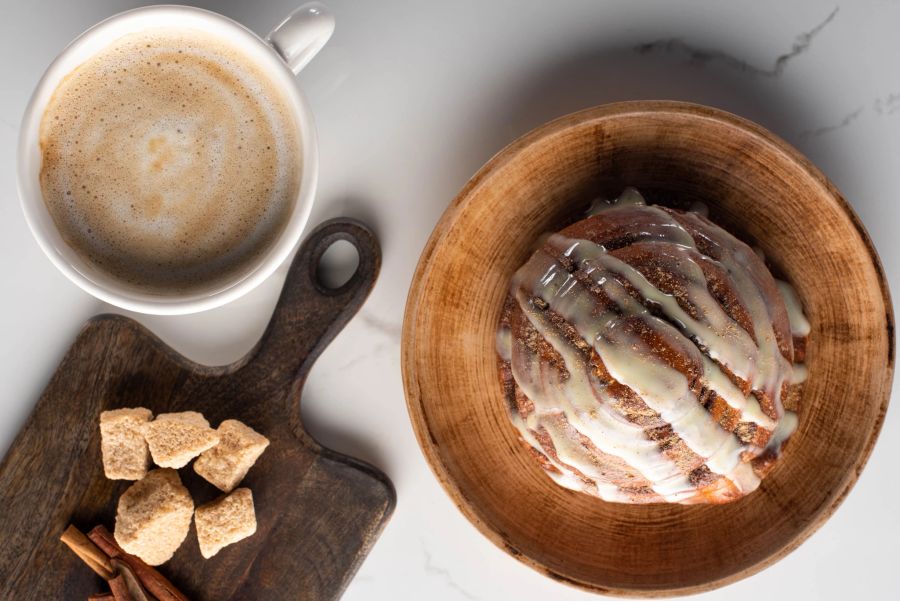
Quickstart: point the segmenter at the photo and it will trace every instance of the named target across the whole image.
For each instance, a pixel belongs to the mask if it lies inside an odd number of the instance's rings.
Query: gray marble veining
[[[798,136],[802,139],[812,138],[827,134],[842,128],[846,127],[856,121],[864,111],[864,107],[860,106],[851,112],[847,114],[839,121],[835,123],[818,127],[813,129],[801,131]]]
[[[678,37],[667,38],[641,44],[634,47],[635,52],[642,55],[657,53],[668,54],[684,58],[691,63],[701,66],[709,64],[718,64],[752,76],[777,78],[781,76],[791,60],[805,52],[809,49],[815,37],[825,29],[835,18],[839,11],[839,7],[835,7],[824,20],[810,30],[800,33],[796,38],[789,52],[783,53],[777,57],[771,67],[763,68],[750,63],[725,51],[695,46]]]
[[[900,111],[900,93],[891,93],[881,98],[877,98],[873,103],[874,110],[880,115],[890,115]]]
[[[445,586],[455,591],[459,596],[472,601],[480,601],[480,597],[471,593],[459,585],[454,579],[450,571],[435,564],[431,554],[428,550],[424,541],[422,541],[422,548],[424,559],[424,569],[427,574],[440,578]]]

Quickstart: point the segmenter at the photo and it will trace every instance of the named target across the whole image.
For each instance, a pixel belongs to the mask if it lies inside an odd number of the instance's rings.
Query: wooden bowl
[[[893,317],[889,294],[878,257],[860,221],[832,184],[795,149],[755,124],[719,110],[677,102],[631,102],[607,105],[562,117],[522,137],[498,154],[469,182],[443,215],[422,254],[408,299],[403,334],[403,377],[410,415],[419,442],[435,474],[464,515],[493,542],[524,563],[557,580],[598,592],[617,595],[662,596],[706,591],[749,576],[785,556],[819,528],[841,503],[858,477],[874,445],[887,408],[894,361]],[[494,335],[511,274],[528,258],[540,234],[554,231],[583,213],[592,197],[617,194],[624,185],[634,185],[653,202],[678,203],[699,200],[708,204],[712,220],[761,248],[782,276],[795,285],[812,325],[808,354],[809,379],[805,389],[799,425],[782,458],[757,491],[736,502],[718,506],[632,505],[609,503],[558,487],[519,444],[500,391]]]

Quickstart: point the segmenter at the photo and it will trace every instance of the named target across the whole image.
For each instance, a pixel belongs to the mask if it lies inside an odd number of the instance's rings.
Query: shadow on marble
[[[331,198],[317,198],[314,207],[307,230],[309,230],[319,223],[333,217],[347,217],[359,220],[371,229],[381,241],[383,248],[384,242],[382,238],[383,229],[382,218],[378,213],[376,209],[379,205],[376,199],[367,199],[360,195],[350,195]]]
[[[357,434],[349,431],[339,423],[332,424],[326,419],[318,419],[312,411],[308,412],[304,410],[304,405],[323,405],[329,401],[317,396],[310,391],[306,391],[301,394],[301,408],[303,425],[307,432],[321,445],[326,448],[372,465],[389,475],[394,473],[396,466],[392,465],[382,438],[380,442],[368,439],[364,434]],[[356,398],[349,406],[367,402],[362,398]],[[341,419],[348,419],[346,415]]]
[[[677,38],[657,40],[637,40],[611,47],[600,46],[549,61],[507,87],[483,112],[459,147],[460,162],[473,173],[492,155],[521,135],[542,124],[568,113],[606,103],[628,100],[659,99],[688,101],[717,107],[757,122],[793,144],[800,145],[804,112],[816,100],[788,83],[794,60],[809,48],[813,37],[825,24],[821,24],[813,31],[799,35],[791,51],[776,57],[771,64],[752,65],[726,49],[708,49],[701,46],[692,46]]]

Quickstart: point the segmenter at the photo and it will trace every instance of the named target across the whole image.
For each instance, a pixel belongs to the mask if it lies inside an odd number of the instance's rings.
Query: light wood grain
[[[226,419],[239,419],[268,437],[272,442],[241,484],[253,490],[257,519],[257,533],[206,560],[201,557],[194,527],[173,558],[158,569],[193,601],[258,600],[327,600],[339,597],[391,515],[396,497],[389,479],[373,467],[320,446],[305,432],[300,415],[301,390],[314,361],[366,300],[380,269],[380,249],[374,236],[362,223],[340,218],[318,226],[298,251],[271,321],[257,347],[242,360],[229,366],[211,367],[195,364],[173,351],[136,322],[120,316],[100,316],[85,324],[0,466],[0,599],[82,599],[106,587],[58,538],[71,521],[84,531],[102,523],[112,530],[118,497],[132,482],[106,480],[101,463],[99,417],[101,410],[142,405],[157,413],[190,410],[201,411],[214,426]],[[335,290],[321,286],[316,272],[323,252],[337,239],[352,242],[359,254],[359,266],[348,282]],[[222,494],[188,467],[179,471],[197,506]]]
[[[461,510],[482,533],[519,560],[557,580],[605,594],[659,596],[705,591],[753,574],[795,549],[833,513],[856,481],[873,447],[887,409],[894,360],[893,316],[885,279],[872,244],[857,217],[831,183],[797,151],[757,125],[718,110],[676,102],[632,102],[604,106],[563,117],[522,137],[493,158],[467,185],[444,214],[422,254],[406,307],[402,366],[409,411],[420,444],[435,474]],[[527,258],[540,234],[557,230],[583,213],[590,199],[600,194],[613,197],[626,185],[634,185],[653,202],[682,206],[698,199],[709,206],[711,219],[763,250],[782,276],[795,285],[813,326],[807,353],[810,378],[804,392],[799,429],[787,446],[783,458],[758,491],[737,502],[721,506],[635,505],[612,504],[556,486],[518,443],[508,419],[497,375],[495,329],[511,275]]]

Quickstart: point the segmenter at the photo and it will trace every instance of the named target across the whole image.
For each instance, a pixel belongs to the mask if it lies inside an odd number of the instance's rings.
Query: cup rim
[[[17,147],[17,190],[20,206],[33,237],[49,260],[70,280],[86,292],[100,300],[123,309],[146,314],[173,315],[196,313],[222,306],[250,292],[270,276],[291,254],[303,233],[311,212],[318,180],[318,154],[316,129],[310,108],[295,79],[296,75],[273,47],[260,36],[240,23],[213,11],[189,6],[163,4],[135,8],[112,15],[85,30],[64,47],[48,66],[33,90],[23,114]],[[124,19],[141,17],[147,13],[187,13],[199,18],[215,21],[239,33],[247,43],[261,45],[272,59],[263,65],[286,97],[296,123],[302,159],[300,182],[289,219],[273,244],[248,272],[212,291],[185,295],[155,295],[111,286],[96,281],[80,270],[59,251],[48,238],[39,216],[42,211],[47,211],[39,185],[28,170],[26,157],[39,134],[39,121],[35,121],[35,114],[43,114],[45,103],[37,103],[39,98],[59,83],[56,76],[66,58],[91,39]],[[285,77],[291,80],[290,86],[279,81]]]

